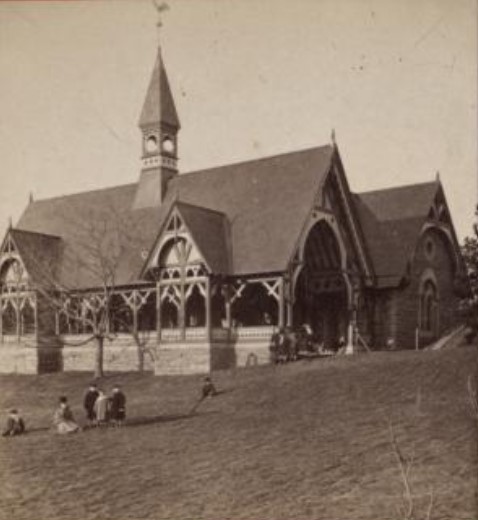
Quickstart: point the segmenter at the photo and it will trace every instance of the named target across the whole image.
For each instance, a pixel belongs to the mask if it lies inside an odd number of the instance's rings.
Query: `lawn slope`
[[[467,404],[466,382],[469,375],[475,376],[477,354],[475,348],[458,348],[435,352],[403,352],[366,354],[349,358],[307,361],[276,367],[270,366],[219,372],[213,378],[223,393],[204,402],[192,416],[189,412],[200,392],[200,377],[158,377],[136,374],[110,375],[100,383],[107,390],[120,381],[128,397],[128,425],[120,430],[109,429],[89,431],[65,438],[57,436],[47,429],[59,394],[68,395],[75,414],[82,422],[81,396],[90,379],[86,374],[60,374],[36,376],[0,376],[0,408],[20,407],[31,431],[22,438],[0,439],[0,467],[3,482],[0,491],[0,518],[17,520],[232,519],[267,520],[338,519],[382,520],[400,518],[396,508],[403,504],[400,474],[391,446],[388,425],[390,420],[403,455],[415,457],[409,478],[415,495],[416,518],[423,518],[431,490],[434,496],[433,519],[476,519],[477,422],[471,418]]]

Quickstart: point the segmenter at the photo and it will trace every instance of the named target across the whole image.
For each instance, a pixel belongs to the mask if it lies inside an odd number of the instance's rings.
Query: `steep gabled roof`
[[[379,287],[397,286],[405,273],[406,265],[416,246],[422,227],[426,220],[439,186],[436,182],[424,183],[362,193],[355,195],[355,205],[357,209],[368,248],[373,261]]]
[[[229,226],[225,215],[219,212],[180,202],[174,204],[183,218],[185,224],[189,229],[197,245],[207,264],[215,274],[230,274],[231,270],[230,265],[230,245]]]
[[[62,238],[62,253],[57,272],[59,282],[69,288],[89,288],[98,286],[103,280],[98,274],[100,256],[107,257],[98,252],[98,247],[107,247],[113,244],[118,234],[118,227],[121,227],[122,251],[120,262],[116,271],[116,284],[135,283],[143,262],[143,252],[148,250],[157,231],[159,208],[153,208],[131,211],[130,209],[136,188],[135,184],[31,202],[18,222],[17,230],[45,233]]]
[[[216,210],[226,215],[230,228],[232,251],[232,273],[237,275],[285,270],[294,248],[295,244],[321,185],[330,168],[334,149],[329,145],[320,147],[242,163],[215,168],[178,176],[171,181],[168,187],[168,196],[182,202]]]
[[[160,207],[131,210],[137,184],[123,186],[33,202],[27,207],[18,224],[19,229],[58,236],[63,239],[64,253],[58,275],[64,284],[72,287],[87,288],[97,286],[99,281],[95,273],[96,262],[91,247],[93,229],[96,234],[104,230],[106,243],[115,229],[104,229],[103,221],[109,216],[122,223],[125,233],[133,238],[122,254],[116,277],[117,285],[137,283],[147,251],[151,249],[158,232],[174,204],[179,202],[187,213],[188,224],[205,251],[207,244],[217,252],[221,238],[213,238],[200,230],[200,222],[211,228],[218,229],[223,225],[226,229],[224,241],[228,243],[229,259],[212,252],[210,263],[223,272],[226,263],[231,274],[247,274],[285,270],[294,248],[295,243],[323,180],[330,168],[333,152],[331,145],[180,175],[170,181],[165,199]],[[187,210],[185,204],[203,209]],[[208,210],[224,214],[212,217]]]
[[[15,229],[10,229],[9,233],[17,249],[17,251],[31,280],[34,284],[49,283],[56,278],[57,270],[61,260],[62,250],[61,237]]]

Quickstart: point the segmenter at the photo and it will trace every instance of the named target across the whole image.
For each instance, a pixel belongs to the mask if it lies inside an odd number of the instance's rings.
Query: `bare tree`
[[[95,210],[95,218],[82,221],[68,222],[70,216],[62,215],[74,235],[65,239],[70,241],[69,245],[59,244],[56,259],[52,259],[51,251],[43,252],[32,246],[23,246],[20,255],[28,271],[32,271],[29,282],[31,290],[36,292],[39,303],[38,321],[43,331],[58,331],[58,320],[60,316],[76,330],[87,332],[87,337],[80,342],[68,343],[77,346],[91,342],[96,345],[95,354],[94,373],[97,378],[104,375],[104,347],[106,341],[112,341],[118,331],[130,333],[136,345],[138,354],[138,369],[143,370],[145,353],[153,354],[148,348],[144,335],[138,332],[137,322],[128,319],[128,302],[119,296],[121,291],[118,285],[119,272],[125,257],[133,252],[139,256],[145,246],[144,231],[140,223],[131,218],[131,212],[119,212],[111,205]],[[51,322],[54,315],[57,323]]]
[[[390,440],[395,460],[400,473],[400,477],[403,487],[402,504],[397,508],[401,520],[413,520],[416,518],[415,513],[415,496],[412,490],[410,475],[414,462],[414,454],[406,456],[401,448],[397,440],[392,422],[389,420],[388,425]],[[430,520],[434,505],[434,493],[432,488],[429,494],[429,499],[425,515],[423,520]]]

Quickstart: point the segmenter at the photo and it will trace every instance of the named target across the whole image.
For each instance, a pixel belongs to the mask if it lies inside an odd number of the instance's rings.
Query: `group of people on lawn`
[[[126,414],[126,399],[125,395],[118,386],[113,387],[111,396],[107,396],[95,383],[92,383],[85,394],[83,404],[86,413],[87,423],[87,427],[111,425],[117,427],[124,425]],[[66,434],[78,432],[82,429],[75,420],[66,396],[59,397],[59,404],[54,413],[53,418],[53,423],[57,433],[62,434]],[[8,415],[5,427],[2,433],[3,437],[19,435],[25,433],[25,423],[17,409],[11,409]]]
[[[124,394],[118,386],[114,386],[111,396],[107,396],[95,383],[92,383],[85,394],[83,403],[86,414],[87,422],[87,427],[103,426],[110,425],[118,427],[123,425],[126,417],[126,398]],[[62,396],[59,401],[59,405],[54,414],[54,424],[58,433],[63,434],[73,433],[79,431],[80,427],[75,421],[66,397]]]
[[[119,427],[123,425],[126,417],[126,397],[118,385],[114,385],[111,396],[107,396],[95,383],[91,383],[84,396],[83,405],[86,413],[87,427],[99,427],[109,425]],[[54,413],[53,422],[57,433],[62,434],[76,433],[82,429],[75,420],[66,396],[60,396],[59,404]],[[17,409],[11,409],[8,415],[5,428],[2,433],[4,437],[20,435],[25,432],[25,423]],[[194,412],[204,399],[219,395],[210,377],[205,376],[200,397],[190,412]]]

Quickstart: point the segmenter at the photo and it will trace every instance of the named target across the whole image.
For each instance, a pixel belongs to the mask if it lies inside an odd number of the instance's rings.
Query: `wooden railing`
[[[254,327],[239,327],[231,329],[221,328],[213,328],[211,331],[211,341],[223,341],[223,342],[246,340],[268,340],[277,329],[273,326],[256,326]],[[186,328],[185,333],[183,338],[180,329],[161,329],[161,342],[199,341],[205,341],[208,337],[206,327],[198,327],[196,328]]]

